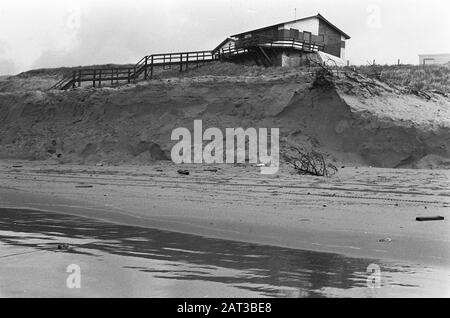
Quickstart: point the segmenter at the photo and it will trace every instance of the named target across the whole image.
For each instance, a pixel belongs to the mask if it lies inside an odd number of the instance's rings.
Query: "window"
[[[303,33],[303,40],[306,42],[310,42],[311,40],[311,32],[305,31]]]
[[[289,33],[289,37],[292,39],[298,39],[299,37],[299,30],[291,28]]]

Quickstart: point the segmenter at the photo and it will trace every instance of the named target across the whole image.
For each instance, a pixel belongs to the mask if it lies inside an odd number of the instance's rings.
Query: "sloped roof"
[[[285,24],[306,20],[314,18],[317,18],[322,21],[329,25],[332,28],[338,32],[342,35],[347,39],[350,39],[350,36],[348,35],[333,24],[324,17],[319,13],[316,15],[302,18],[284,22],[264,27],[244,32],[233,35],[231,36],[234,37],[246,34],[252,32],[261,31],[272,28],[284,25]]]
[[[220,43],[217,47],[212,50],[214,52],[220,49],[223,45],[229,41],[235,41],[235,40],[229,37],[228,37]]]

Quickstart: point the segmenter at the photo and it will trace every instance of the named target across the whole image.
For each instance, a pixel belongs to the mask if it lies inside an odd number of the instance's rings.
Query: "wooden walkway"
[[[324,46],[320,44],[298,40],[293,38],[270,38],[257,36],[252,38],[237,42],[235,47],[229,48],[224,48],[218,51],[200,51],[173,53],[154,54],[145,56],[132,67],[95,68],[74,70],[71,76],[63,78],[49,89],[55,89],[64,90],[81,86],[83,82],[88,82],[92,83],[92,87],[100,87],[104,84],[119,84],[119,82],[131,83],[141,79],[145,80],[153,78],[154,72],[156,67],[162,67],[163,70],[167,69],[178,68],[180,72],[186,71],[193,67],[197,67],[206,63],[219,60],[232,58],[236,56],[252,52],[259,56],[264,61],[263,65],[268,66],[272,65],[270,58],[263,49],[266,48],[287,48],[309,52],[323,50]]]
[[[149,55],[144,57],[132,67],[100,68],[73,70],[71,77],[65,77],[50,89],[59,89],[63,90],[71,88],[80,87],[83,82],[91,82],[93,87],[100,87],[104,84],[108,83],[113,84],[125,81],[129,83],[136,81],[141,78],[145,80],[152,79],[155,67],[161,67],[164,69],[170,69],[174,66],[178,67],[180,71],[185,71],[192,67],[197,67],[205,63],[218,60],[218,55],[213,55],[211,51],[197,51],[193,52],[170,53]]]

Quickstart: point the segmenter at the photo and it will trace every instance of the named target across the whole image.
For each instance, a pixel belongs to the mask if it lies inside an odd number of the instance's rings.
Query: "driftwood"
[[[334,174],[338,171],[336,167],[330,163],[327,164],[324,157],[321,153],[315,151],[307,152],[302,149],[295,147],[291,147],[291,153],[285,152],[284,157],[287,163],[293,166],[297,173],[301,174],[305,174],[317,176],[329,176]]]

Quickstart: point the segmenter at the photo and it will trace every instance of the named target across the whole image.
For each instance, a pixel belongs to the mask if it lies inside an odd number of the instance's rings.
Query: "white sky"
[[[212,49],[227,36],[247,30],[294,19],[294,9],[297,8],[297,18],[320,13],[352,37],[346,44],[346,57],[354,64],[363,64],[374,59],[379,63],[396,63],[399,57],[403,63],[418,63],[418,53],[450,53],[450,0],[157,0],[0,0],[0,75],[16,73],[34,68],[112,63],[135,63],[145,54],[195,50]]]

